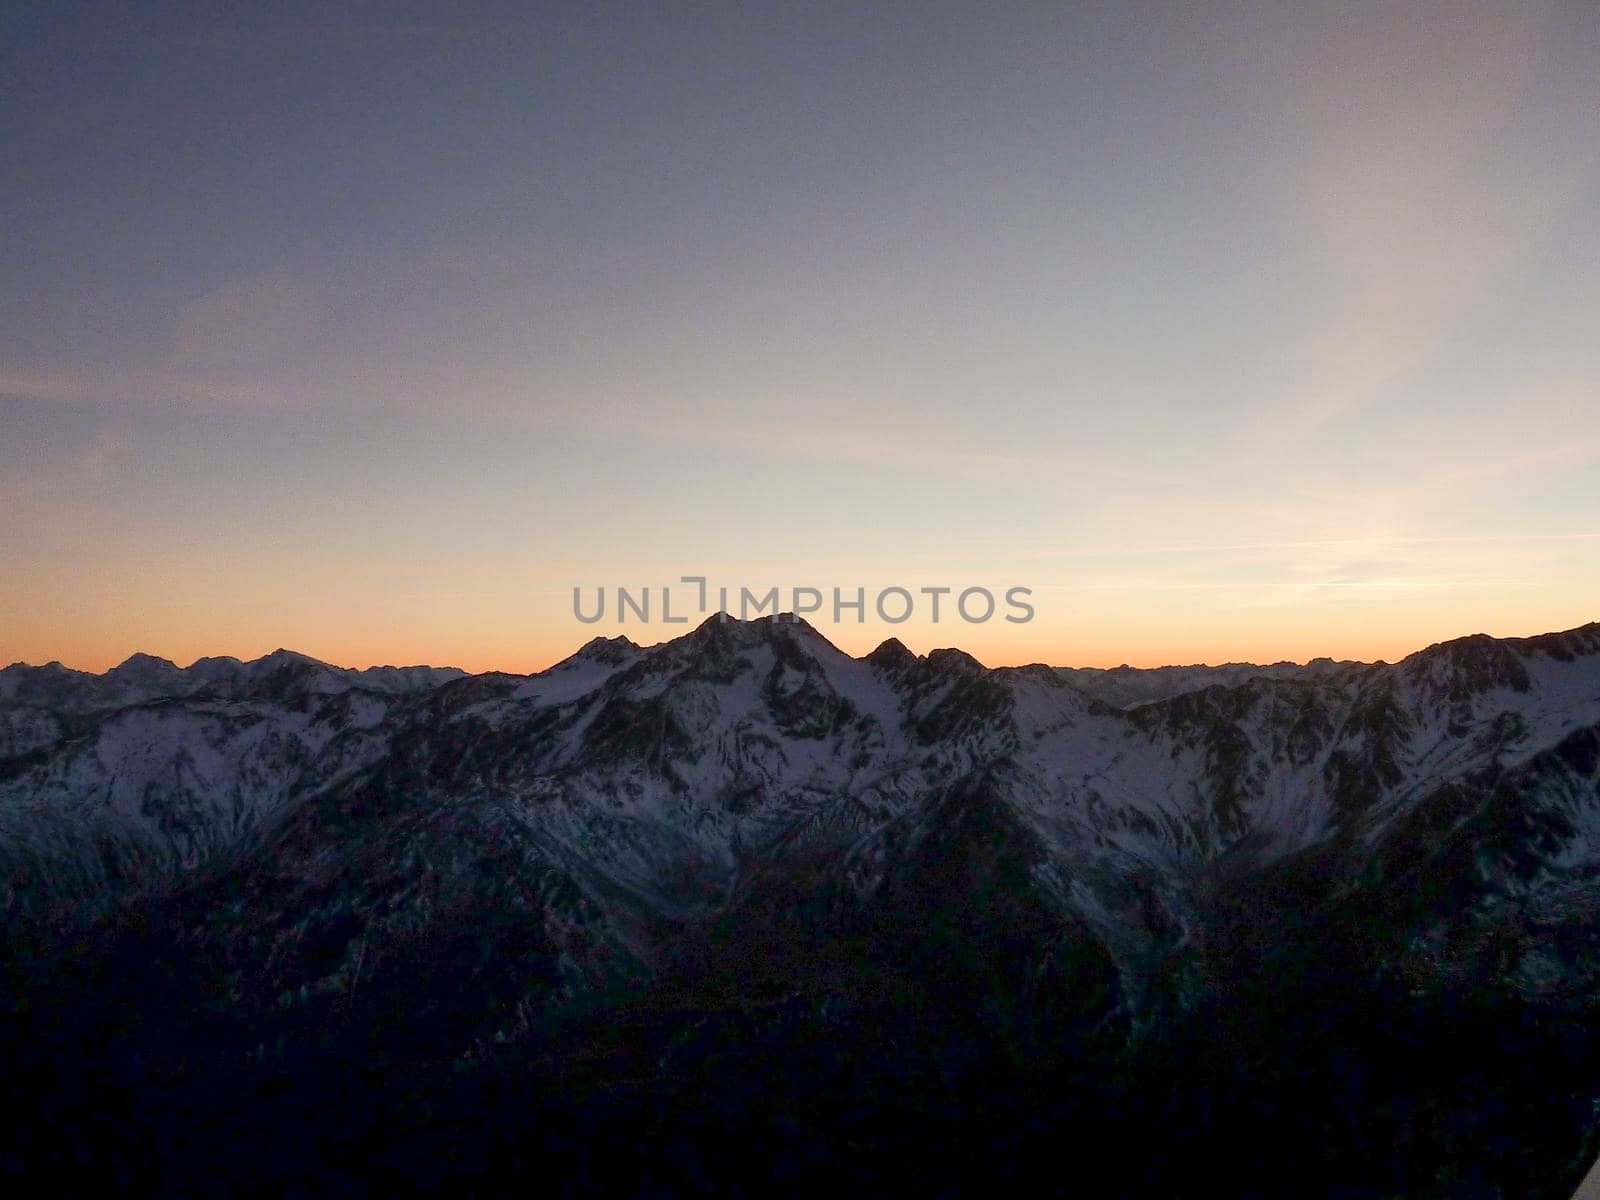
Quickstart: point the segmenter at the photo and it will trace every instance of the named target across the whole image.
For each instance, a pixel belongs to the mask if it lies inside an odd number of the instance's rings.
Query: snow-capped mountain
[[[252,663],[207,658],[186,669],[141,655],[100,676],[18,665],[0,672],[0,862],[12,977],[62,996],[63,946],[88,940],[90,961],[121,963],[135,930],[141,983],[208,1015],[207,1062],[282,1066],[329,1040],[398,1054],[373,1028],[398,1029],[412,1059],[498,1071],[509,1053],[560,1065],[650,1061],[653,1080],[706,1061],[699,1041],[734,1011],[746,1036],[787,1049],[841,1027],[942,1073],[873,1022],[912,1013],[925,1043],[1017,1056],[1017,1072],[1116,1080],[1119,1096],[1160,1063],[1164,1089],[1195,1076],[1171,1064],[1196,1029],[1231,1039],[1228,1063],[1262,1088],[1289,1087],[1262,1016],[1299,1003],[1329,1047],[1352,1046],[1341,1013],[1374,1011],[1418,1047],[1417,1010],[1509,1020],[1492,1062],[1535,1059],[1559,1040],[1572,1073],[1517,1090],[1515,1130],[1536,1110],[1549,1139],[1471,1168],[1490,1181],[1540,1167],[1556,1195],[1594,1155],[1595,1044],[1573,1032],[1593,1025],[1600,965],[1600,625],[1526,639],[1467,638],[1430,647],[1396,664],[1332,663],[1092,672],[1045,667],[988,669],[957,649],[915,655],[894,639],[858,660],[788,616],[745,622],[720,617],[657,647],[599,638],[541,675],[471,675],[428,668],[346,671],[282,651]],[[1426,1087],[1400,1105],[1443,1122],[1350,1196],[1417,1178],[1439,1146],[1465,1147],[1485,1118],[1472,1077],[1462,1118]]]

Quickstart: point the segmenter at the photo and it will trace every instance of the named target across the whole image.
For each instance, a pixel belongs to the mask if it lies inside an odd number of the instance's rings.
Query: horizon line
[[[864,655],[851,655],[841,649],[815,625],[790,611],[742,619],[721,609],[675,636],[650,643],[637,642],[625,634],[592,636],[539,671],[516,671],[493,667],[474,671],[448,663],[371,663],[365,666],[345,665],[282,646],[249,659],[229,654],[202,655],[184,666],[164,656],[136,650],[100,672],[69,666],[58,658],[35,664],[19,658],[0,667],[1,672],[20,667],[39,671],[53,667],[79,674],[100,677],[140,659],[149,659],[185,673],[209,661],[230,661],[245,667],[280,655],[293,656],[334,670],[362,672],[380,670],[451,670],[461,672],[462,678],[498,674],[530,679],[549,672],[595,643],[623,642],[642,651],[655,650],[684,639],[715,622],[747,626],[782,622],[810,630],[840,654],[860,663],[891,643],[897,643],[920,659],[948,650],[965,654],[987,670],[1017,670],[1040,666],[1055,670],[1084,671],[1153,671],[1173,669],[1292,666],[1303,667],[1326,660],[1337,665],[1370,666],[1393,665],[1434,647],[1477,638],[1517,642],[1564,636],[1600,624],[1600,618],[1563,629],[1544,630],[1534,634],[1494,635],[1482,631],[1436,639],[1394,660],[1349,658],[1335,659],[1330,655],[1315,655],[1303,660],[1284,658],[1271,661],[1232,659],[1220,662],[1174,662],[1138,667],[1125,662],[1107,667],[1053,663],[1043,660],[989,666],[959,645],[939,645],[920,652],[910,649],[898,635],[889,635]]]

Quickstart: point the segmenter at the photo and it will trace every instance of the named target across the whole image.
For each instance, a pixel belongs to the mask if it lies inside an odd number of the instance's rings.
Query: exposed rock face
[[[108,1153],[136,1159],[140,1137],[197,1137],[190,1123],[240,1071],[285,1088],[292,1101],[243,1105],[239,1121],[277,1128],[309,1111],[349,1134],[298,1144],[275,1169],[326,1178],[359,1169],[381,1112],[395,1131],[385,1162],[413,1183],[421,1148],[463,1143],[496,1161],[534,1126],[562,1131],[565,1148],[539,1142],[560,1177],[724,1191],[745,1177],[705,1159],[717,1136],[795,1163],[796,1179],[852,1172],[908,1189],[954,1175],[938,1143],[979,1148],[1002,1179],[1001,1149],[1036,1167],[1061,1139],[1103,1155],[1102,1133],[1140,1129],[1157,1144],[1120,1170],[1126,1193],[1222,1170],[1240,1194],[1565,1195],[1593,1156],[1600,984],[1600,625],[1537,638],[1443,643],[1396,663],[1078,672],[987,668],[956,649],[916,656],[895,640],[852,660],[802,621],[711,619],[688,635],[648,648],[599,638],[537,677],[462,674],[430,667],[350,672],[282,651],[253,663],[134,658],[100,677],[58,665],[0,670],[0,882],[16,1088],[75,1079],[54,1102],[73,1118],[117,1125],[96,1106],[89,1080],[157,1099],[124,1116],[141,1135],[103,1128]],[[480,1088],[502,1097],[488,1142],[448,1137],[418,1113],[484,1111]],[[375,1072],[385,1083],[341,1102],[319,1090],[330,1070]],[[605,1128],[637,1133],[642,1143],[604,1163]],[[809,1117],[813,1131],[767,1126],[786,1105]],[[267,1168],[249,1149],[215,1150],[247,1173]]]

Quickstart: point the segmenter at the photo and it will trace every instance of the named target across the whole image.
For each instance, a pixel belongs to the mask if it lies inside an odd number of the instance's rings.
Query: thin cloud
[[[275,272],[260,276],[231,280],[183,307],[176,322],[172,370],[178,376],[200,373],[255,374],[277,368],[303,354],[316,335],[320,307],[310,287],[286,274]]]
[[[9,505],[39,504],[75,498],[88,489],[105,481],[133,453],[133,446],[126,430],[118,424],[108,424],[97,429],[89,441],[64,462],[39,466],[8,478],[0,477],[0,499]]]
[[[1284,207],[1303,229],[1305,248],[1333,291],[1334,308],[1283,354],[1284,397],[1268,411],[1256,413],[1242,437],[1297,440],[1329,421],[1369,407],[1420,368],[1479,301],[1531,257],[1595,172],[1600,144],[1580,135],[1593,121],[1569,119],[1600,104],[1595,80],[1562,67],[1557,60],[1551,5],[1536,4],[1510,8],[1418,3],[1348,18],[1341,8],[1316,18],[1304,10],[1252,10],[1251,59],[1273,93],[1285,97],[1284,124],[1295,134],[1283,185]],[[1516,130],[1528,125],[1575,134],[1532,142]]]
[[[1266,581],[1198,581],[1180,582],[1133,579],[1089,581],[1080,583],[1035,586],[1032,590],[1037,592],[1066,593],[1088,590],[1135,592],[1170,591],[1253,591],[1263,589],[1299,590],[1342,589],[1406,590],[1428,588],[1515,588],[1540,586],[1536,580],[1394,578],[1368,580]]]
[[[1523,533],[1428,536],[1393,536],[1213,543],[1196,542],[1095,548],[1068,548],[1037,551],[1033,558],[1086,558],[1203,553],[1247,552],[1271,550],[1398,545],[1585,541],[1600,539],[1600,531],[1545,534]]]

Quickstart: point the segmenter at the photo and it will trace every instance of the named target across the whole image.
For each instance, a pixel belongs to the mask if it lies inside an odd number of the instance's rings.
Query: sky
[[[868,620],[812,623],[852,654],[894,634],[918,651],[959,644],[990,665],[1389,659],[1461,634],[1528,635],[1600,619],[1600,10],[1588,4],[1369,4],[7,5],[0,19],[0,658],[101,670],[140,650],[179,661],[289,647],[343,665],[422,662],[519,671],[543,669],[598,633],[664,641],[678,626],[575,620],[572,591],[666,586],[689,574],[721,587],[866,589]],[[886,587],[1031,587],[1032,622],[878,621],[870,597]]]

